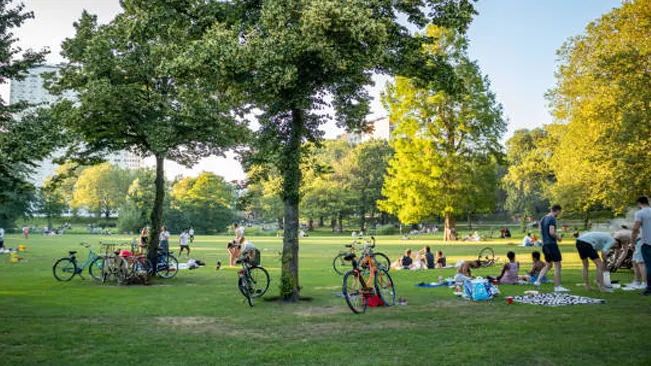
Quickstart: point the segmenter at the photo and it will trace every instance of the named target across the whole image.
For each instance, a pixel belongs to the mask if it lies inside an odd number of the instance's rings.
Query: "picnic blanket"
[[[426,283],[422,282],[415,285],[416,287],[427,288],[446,287],[453,286],[455,282],[451,281],[445,281],[438,283],[439,282]]]
[[[560,293],[543,293],[545,294],[540,294],[520,296],[513,297],[513,301],[519,303],[535,305],[550,306],[554,307],[563,306],[585,304],[601,304],[606,303],[606,300],[585,297]]]

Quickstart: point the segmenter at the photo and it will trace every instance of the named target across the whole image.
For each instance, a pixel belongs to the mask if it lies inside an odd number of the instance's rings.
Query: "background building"
[[[56,97],[50,94],[43,86],[43,73],[57,72],[60,66],[54,65],[42,65],[37,67],[30,69],[29,74],[22,80],[11,80],[10,85],[10,93],[9,100],[10,104],[14,104],[20,101],[25,101],[31,104],[49,104],[56,101]],[[38,166],[30,177],[31,182],[37,186],[41,186],[43,181],[48,177],[53,175],[58,165],[52,160],[62,156],[63,149],[55,152],[49,158],[38,163]],[[126,151],[121,151],[107,155],[106,160],[111,163],[126,169],[135,169],[143,167],[143,159],[137,155]],[[66,95],[67,98],[75,99],[74,95]]]
[[[337,135],[337,139],[344,140],[351,144],[358,144],[372,139],[376,139],[389,140],[393,131],[394,127],[390,122],[388,117],[381,117],[368,122],[371,127],[371,132],[367,133],[354,132],[352,133],[345,133],[338,136]]]

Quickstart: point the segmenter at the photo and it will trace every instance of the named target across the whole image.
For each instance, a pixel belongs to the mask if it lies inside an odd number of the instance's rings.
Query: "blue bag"
[[[489,281],[484,279],[478,276],[475,280],[466,280],[464,283],[464,292],[466,296],[470,299],[474,301],[480,301],[485,300],[492,299],[495,293],[491,290],[492,285]]]

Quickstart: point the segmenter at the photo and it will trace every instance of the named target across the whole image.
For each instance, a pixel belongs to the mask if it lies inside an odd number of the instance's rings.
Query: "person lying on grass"
[[[540,260],[541,256],[541,252],[535,251],[531,253],[533,262],[531,270],[528,273],[530,277],[528,282],[535,283],[539,276],[541,271],[545,267],[545,263]],[[545,275],[540,281],[540,283],[545,283],[549,282]]]
[[[606,254],[615,244],[615,239],[609,234],[598,232],[589,232],[579,236],[576,241],[576,248],[582,261],[583,267],[582,275],[583,274],[584,285],[586,289],[592,289],[589,282],[588,268],[589,264],[588,259],[592,260],[596,266],[597,276],[597,282],[601,291],[604,292],[608,292],[612,291],[605,286],[603,273],[605,269]],[[598,253],[598,252],[601,252],[601,260]]]
[[[464,261],[459,267],[455,276],[455,282],[459,283],[468,280],[472,279],[471,269],[481,268],[481,261],[477,260],[473,260],[471,261]]]

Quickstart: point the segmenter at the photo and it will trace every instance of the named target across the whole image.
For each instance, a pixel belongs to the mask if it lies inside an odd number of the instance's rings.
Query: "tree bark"
[[[321,216],[319,218],[319,227],[323,227],[324,225],[324,218],[325,217]]]
[[[454,234],[453,236],[452,233],[453,228],[456,232],[456,221],[454,216],[450,214],[446,214],[445,218],[444,235],[444,240],[446,241],[450,241],[457,240],[457,236],[456,238]]]
[[[298,302],[300,298],[299,273],[299,241],[298,237],[299,221],[299,191],[301,179],[300,161],[301,153],[301,140],[303,125],[303,112],[295,107],[291,112],[291,122],[288,141],[281,158],[281,173],[283,177],[283,192],[282,192],[285,214],[281,276],[280,296],[283,302]]]
[[[308,231],[313,231],[313,226],[314,222],[313,218],[310,218],[309,220],[309,224]]]
[[[343,214],[340,212],[339,211],[338,218],[338,231],[339,233],[343,233]]]
[[[332,218],[331,221],[331,227],[333,234],[336,230],[336,218]]]
[[[157,253],[159,245],[159,237],[161,230],[163,219],[163,204],[165,195],[164,166],[164,155],[156,155],[156,166],[155,189],[155,196],[153,208],[151,214],[151,226],[149,242],[148,255],[152,265],[156,266],[157,260]]]
[[[468,220],[468,224],[469,230],[473,231],[472,230],[472,212],[468,212],[467,217]]]
[[[584,226],[584,230],[588,230],[590,229],[589,227],[590,215],[590,211],[588,208],[585,213]]]

